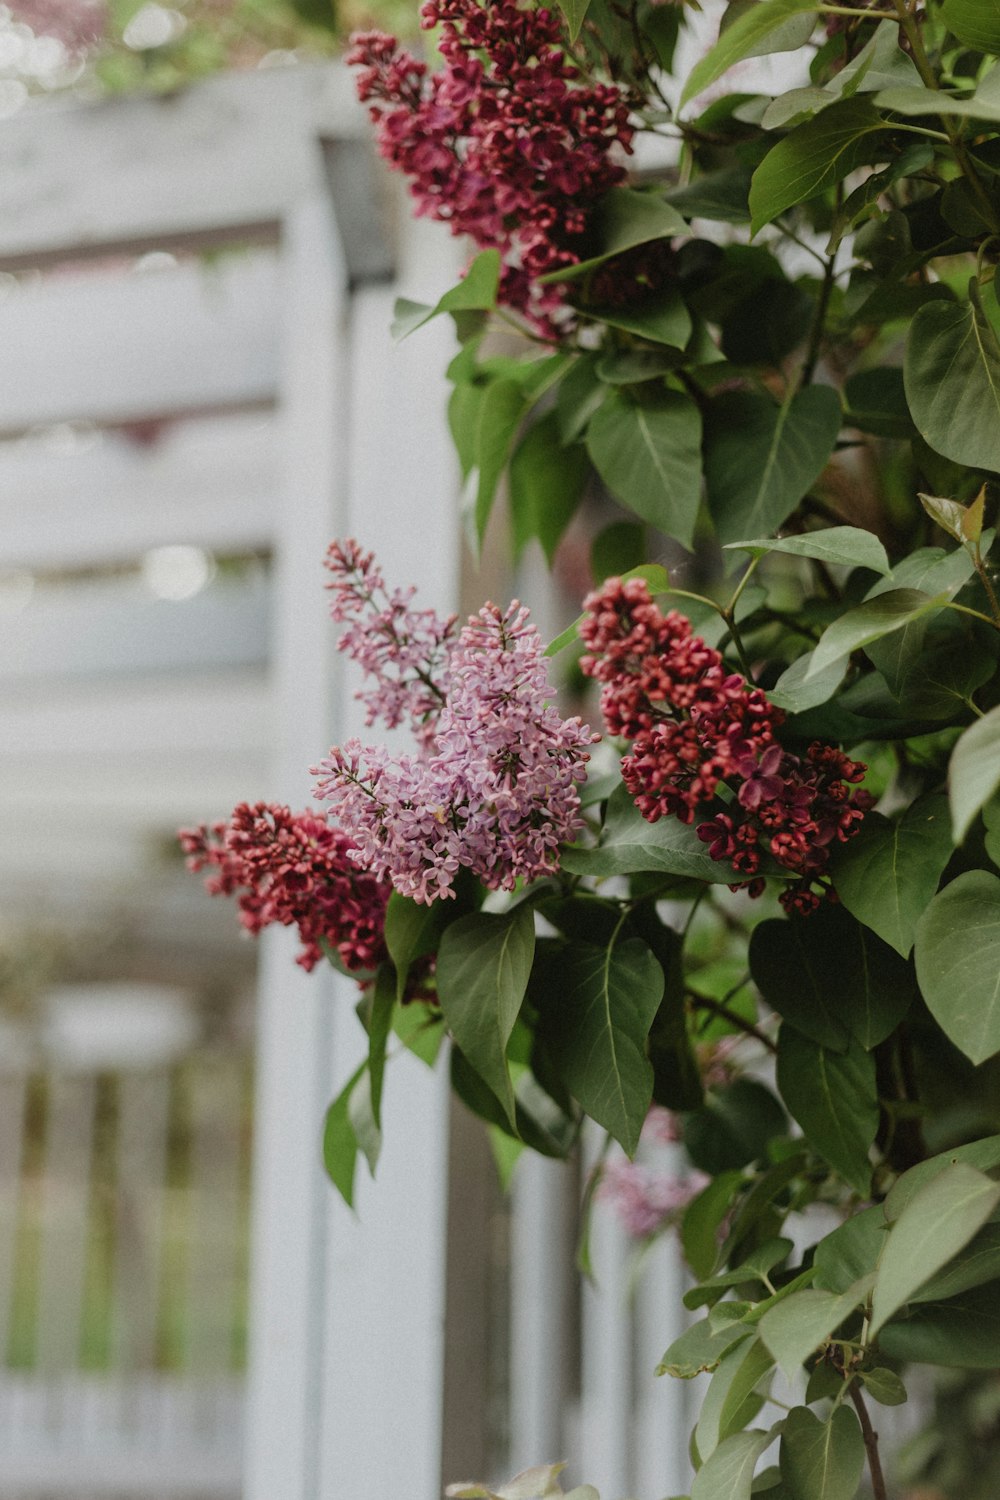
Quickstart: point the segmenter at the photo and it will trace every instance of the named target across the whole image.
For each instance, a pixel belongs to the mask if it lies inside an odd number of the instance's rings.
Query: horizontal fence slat
[[[278,387],[277,310],[281,289],[276,259],[268,252],[240,254],[208,267],[194,262],[146,274],[93,272],[68,274],[16,289],[0,305],[0,433],[14,434],[42,425],[78,419],[111,424],[217,408],[225,409],[274,401]]]
[[[0,128],[0,265],[17,266],[106,246],[170,243],[190,237],[213,241],[248,228],[274,229],[290,205],[314,186],[323,169],[316,137],[319,133],[346,135],[365,131],[364,111],[356,104],[347,68],[330,64],[285,68],[220,78],[171,94],[128,99],[118,97],[87,106],[58,104],[31,107]]]
[[[279,506],[277,432],[272,418],[256,413],[179,423],[167,429],[153,444],[140,444],[113,432],[95,433],[89,442],[47,445],[28,438],[0,444],[0,569],[46,570],[128,562],[157,546],[186,543],[233,556],[269,547]]]

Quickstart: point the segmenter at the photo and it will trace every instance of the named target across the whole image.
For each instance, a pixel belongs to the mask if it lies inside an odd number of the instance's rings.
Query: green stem
[[[759,555],[752,558],[737,586],[725,609],[724,614],[727,619],[731,619],[734,615],[736,606],[748,582],[758,566],[761,559]]]
[[[1000,621],[982,612],[971,607],[959,604],[953,601],[949,601],[943,606],[977,619],[1000,631]]]
[[[827,312],[834,283],[834,272],[835,256],[831,256],[825,262],[824,273],[816,306],[806,357],[802,369],[799,389],[805,388],[812,380],[819,357]]]

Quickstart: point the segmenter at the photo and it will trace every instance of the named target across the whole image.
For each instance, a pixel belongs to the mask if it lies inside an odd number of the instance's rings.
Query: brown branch
[[[873,1427],[858,1384],[855,1380],[851,1385],[848,1393],[855,1407],[861,1427],[870,1471],[874,1500],[888,1500],[888,1494],[878,1452],[878,1436]]]
[[[752,1036],[772,1053],[777,1053],[776,1043],[753,1023],[734,1012],[721,1002],[688,987],[687,993],[696,1008],[706,1009],[724,1019],[748,1035]]]

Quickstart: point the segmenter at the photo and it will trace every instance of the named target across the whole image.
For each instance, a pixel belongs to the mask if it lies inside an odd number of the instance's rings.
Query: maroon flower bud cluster
[[[809,912],[820,902],[813,883],[827,871],[830,847],[851,837],[874,799],[865,791],[851,791],[866,769],[833,746],[814,742],[803,757],[788,751],[775,737],[785,715],[759,689],[725,667],[721,654],[692,633],[690,622],[678,612],[661,613],[643,579],[611,579],[587,598],[580,634],[589,652],[581,660],[583,671],[602,683],[602,709],[609,732],[633,742],[622,764],[622,777],[644,818],[653,823],[666,814],[692,824],[724,784],[734,795],[727,805],[696,829],[713,859],[729,861],[753,896],[763,892],[762,859],[766,853],[777,866],[801,877],[779,897],[786,909]]]
[[[538,287],[537,278],[578,262],[589,206],[626,175],[622,166],[611,158],[614,147],[630,152],[633,133],[624,94],[615,86],[587,81],[562,50],[561,22],[553,9],[520,6],[515,0],[428,0],[421,12],[422,28],[442,27],[438,45],[445,66],[435,73],[397,45],[396,38],[375,32],[356,35],[347,61],[358,68],[358,97],[369,104],[382,156],[409,179],[418,214],[448,222],[454,235],[469,236],[481,248],[499,248],[502,259],[500,301],[524,313],[547,334],[555,330],[551,315],[564,305],[560,286]]]
[[[273,923],[297,927],[303,948],[296,961],[310,972],[323,957],[323,942],[336,950],[345,968],[352,971],[372,969],[385,957],[384,920],[390,887],[359,868],[349,856],[356,844],[323,817],[312,812],[292,813],[288,807],[263,803],[236,806],[229,821],[183,831],[178,835],[192,871],[208,868],[215,872],[205,882],[210,894],[239,895],[240,923],[254,936]]]

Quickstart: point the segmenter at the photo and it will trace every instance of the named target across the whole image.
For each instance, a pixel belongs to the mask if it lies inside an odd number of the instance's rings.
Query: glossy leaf
[[[864,1302],[870,1292],[874,1279],[874,1271],[840,1294],[813,1288],[804,1288],[768,1311],[760,1321],[760,1334],[787,1379],[793,1380],[806,1359],[824,1344],[850,1314]]]
[[[1000,1203],[1000,1186],[970,1166],[958,1161],[943,1170],[915,1194],[891,1229],[883,1250],[872,1296],[871,1335],[875,1335],[915,1292],[967,1245]]]
[[[691,548],[701,489],[701,419],[697,406],[687,395],[665,391],[653,404],[641,405],[614,390],[591,417],[586,440],[591,459],[610,490],[631,510],[687,547]]]
[[[1000,1051],[1000,878],[984,870],[972,870],[960,875],[933,899],[917,926],[915,954],[918,981],[927,1005],[947,1036],[976,1065]]]
[[[790,208],[810,200],[863,165],[886,158],[889,130],[886,121],[868,99],[854,96],[831,105],[814,118],[798,126],[774,146],[755,171],[749,197],[753,234]]]
[[[828,463],[840,427],[841,413],[838,395],[830,386],[806,386],[781,406],[767,397],[744,392],[729,392],[714,400],[706,434],[705,473],[709,505],[721,541],[730,542],[741,536],[772,532],[785,521]]]
[[[676,818],[663,818],[653,824],[643,818],[624,785],[620,784],[610,797],[599,844],[594,849],[572,844],[562,851],[561,867],[574,874],[604,876],[652,871],[718,883],[730,883],[735,877],[729,864],[710,859],[706,844],[698,839],[695,826],[683,824]]]
[[[785,1420],[780,1449],[780,1467],[782,1478],[795,1500],[855,1500],[865,1460],[864,1440],[856,1417],[848,1407],[842,1405],[836,1408],[828,1420],[822,1421],[808,1407],[794,1407]]]
[[[848,567],[863,567],[882,574],[889,574],[889,564],[883,543],[872,533],[855,526],[836,526],[782,538],[735,541],[726,544],[726,550],[741,550],[756,556],[777,553],[816,559],[828,565]]]
[[[791,18],[814,12],[816,8],[815,0],[763,0],[763,3],[752,6],[722,32],[716,44],[694,68],[685,83],[680,100],[682,106],[705,89],[736,63],[751,55]],[[801,45],[797,39],[792,45]]]
[[[912,949],[918,922],[933,896],[954,847],[945,799],[938,794],[920,798],[895,823],[875,812],[868,812],[855,836],[837,851],[832,866],[834,883],[842,905],[905,958]]]
[[[432,951],[444,924],[450,915],[444,903],[419,904],[393,890],[390,896],[386,912],[384,932],[386,944],[396,972],[397,999],[402,1002],[411,966],[416,959]]]
[[[963,840],[973,819],[1000,788],[1000,705],[967,728],[954,747],[949,765],[948,779],[954,838],[957,844]]]
[[[895,588],[881,593],[842,615],[825,630],[813,654],[807,679],[817,675],[832,663],[924,615],[937,610],[946,602],[945,595],[931,596],[917,589]]]
[[[443,933],[438,951],[436,971],[438,998],[447,1026],[466,1058],[500,1100],[512,1125],[515,1119],[515,1100],[505,1051],[525,993],[534,950],[534,918],[531,909],[523,906],[503,915],[472,913],[449,925]]]
[[[780,1029],[777,1068],[778,1087],[782,1100],[801,1127],[808,1141],[863,1197],[869,1195],[872,1171],[868,1154],[875,1137],[879,1119],[874,1058],[855,1042],[845,1054],[837,1053],[819,1045],[786,1023]]]
[[[964,466],[1000,471],[1000,343],[985,313],[976,283],[972,280],[967,303],[933,301],[920,308],[912,320],[908,336],[904,366],[907,400],[917,429],[934,451]]]
[[[663,993],[664,975],[650,948],[639,939],[630,938],[602,946],[592,943],[577,943],[567,949],[560,961],[558,992],[546,1008],[541,1022],[548,1053],[562,1080],[584,1110],[620,1143],[628,1155],[634,1154],[652,1095],[653,1071],[645,1052],[645,1042]]]

